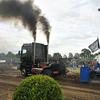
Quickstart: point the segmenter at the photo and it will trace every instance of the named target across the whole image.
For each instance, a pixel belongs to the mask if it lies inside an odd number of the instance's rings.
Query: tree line
[[[68,60],[70,60],[74,58],[75,59],[85,61],[89,61],[87,60],[92,61],[94,58],[95,57],[98,55],[100,55],[100,52],[93,54],[92,53],[89,49],[84,48],[84,49],[81,50],[81,53],[76,53],[73,55],[70,51],[68,55],[68,57],[65,53],[63,56],[58,52],[59,53],[54,53],[53,56],[49,54],[48,57],[49,60],[51,57],[58,58],[68,58]]]
[[[54,53],[52,54],[54,55],[48,54],[48,59],[52,58],[50,57],[57,58],[68,58],[68,60],[70,60],[74,58],[80,60],[81,60],[85,61],[83,60],[88,61],[88,60],[92,61],[94,57],[100,54],[100,52],[93,54],[92,53],[89,49],[84,48],[83,50],[82,48],[80,55],[79,53],[75,53],[74,56],[70,51],[68,55],[68,57],[65,53],[62,57],[61,53],[58,52]],[[17,54],[12,53],[14,52],[9,51],[7,54],[3,53],[0,53],[0,60],[4,60],[6,58],[20,58],[20,56],[17,52]]]
[[[10,51],[6,54],[4,53],[0,53],[0,60],[4,60],[6,58],[20,58],[20,55],[18,54],[14,54],[14,53]]]

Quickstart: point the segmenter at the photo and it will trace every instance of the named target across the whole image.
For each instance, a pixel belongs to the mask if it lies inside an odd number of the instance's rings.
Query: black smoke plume
[[[49,32],[51,28],[49,23],[47,19],[43,16],[41,16],[39,20],[42,25],[42,30],[45,34],[47,39],[47,43],[49,44],[49,38],[50,32]]]
[[[49,43],[49,39],[50,31],[51,28],[49,23],[47,19],[43,16],[42,15],[42,11],[35,5],[34,4],[34,0],[24,0],[26,1],[22,0],[24,1],[20,0],[0,0],[0,21],[21,21],[24,27],[28,29],[32,34],[35,42],[36,40],[36,36],[37,24],[38,22],[41,23],[42,27],[42,31],[43,31],[47,38],[47,43]]]

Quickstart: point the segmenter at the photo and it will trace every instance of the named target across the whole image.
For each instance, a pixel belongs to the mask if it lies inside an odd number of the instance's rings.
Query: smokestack
[[[34,42],[34,47],[33,58],[33,64],[35,64],[35,40]]]
[[[36,32],[37,28],[35,27],[33,32],[34,42],[34,46],[33,59],[33,64],[35,64],[35,48],[36,36]]]
[[[49,43],[47,46],[47,63],[48,61],[48,53]]]
[[[48,62],[48,58],[49,50],[49,37],[50,33],[48,31],[46,37],[47,35],[47,46],[48,44],[47,49],[47,60]]]

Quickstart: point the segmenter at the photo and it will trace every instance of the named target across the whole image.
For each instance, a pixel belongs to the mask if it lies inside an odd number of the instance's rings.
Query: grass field
[[[70,67],[66,68],[69,70],[69,73],[73,73],[80,74],[80,69],[76,68],[77,69],[74,69]]]
[[[16,70],[17,70],[17,67],[15,66],[16,67],[11,67]]]

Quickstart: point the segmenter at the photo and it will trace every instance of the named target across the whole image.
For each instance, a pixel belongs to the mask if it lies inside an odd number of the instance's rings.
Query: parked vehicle
[[[98,55],[95,57],[94,58],[93,60],[96,65],[97,61],[100,65],[100,55]]]

